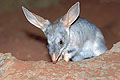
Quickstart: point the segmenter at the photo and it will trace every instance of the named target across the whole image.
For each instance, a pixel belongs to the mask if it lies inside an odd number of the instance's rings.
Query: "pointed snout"
[[[55,52],[52,54],[52,62],[55,64],[57,61],[58,54]]]

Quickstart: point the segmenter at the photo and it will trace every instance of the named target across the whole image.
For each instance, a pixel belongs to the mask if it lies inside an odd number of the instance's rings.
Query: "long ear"
[[[78,18],[80,11],[80,3],[78,1],[77,3],[73,5],[63,17],[61,21],[62,21],[62,22],[65,27],[65,28],[69,28],[72,23]]]
[[[46,30],[44,26],[45,24],[49,24],[51,23],[47,20],[46,20],[39,16],[31,12],[22,6],[23,11],[28,21],[32,24],[39,28],[44,32]]]

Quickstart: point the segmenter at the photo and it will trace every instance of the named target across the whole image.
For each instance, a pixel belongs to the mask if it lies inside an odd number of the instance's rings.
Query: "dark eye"
[[[59,45],[62,45],[63,43],[62,39],[61,41],[60,39]]]

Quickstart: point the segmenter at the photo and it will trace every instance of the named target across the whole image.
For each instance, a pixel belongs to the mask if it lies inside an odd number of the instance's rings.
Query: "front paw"
[[[64,59],[67,63],[69,60],[70,59],[66,56],[64,56]]]
[[[71,56],[70,54],[66,53],[64,55],[64,60],[67,62],[70,60]]]

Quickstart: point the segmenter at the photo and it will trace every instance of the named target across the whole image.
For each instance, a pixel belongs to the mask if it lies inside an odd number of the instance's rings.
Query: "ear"
[[[79,8],[80,4],[78,1],[77,3],[73,5],[63,17],[61,21],[62,21],[62,22],[65,27],[65,28],[69,28],[72,23],[78,18],[80,11],[80,6]]]
[[[47,20],[46,20],[43,18],[31,12],[22,6],[22,9],[28,21],[32,24],[39,28],[44,32],[46,29],[44,26],[45,24],[49,24],[51,23]]]

